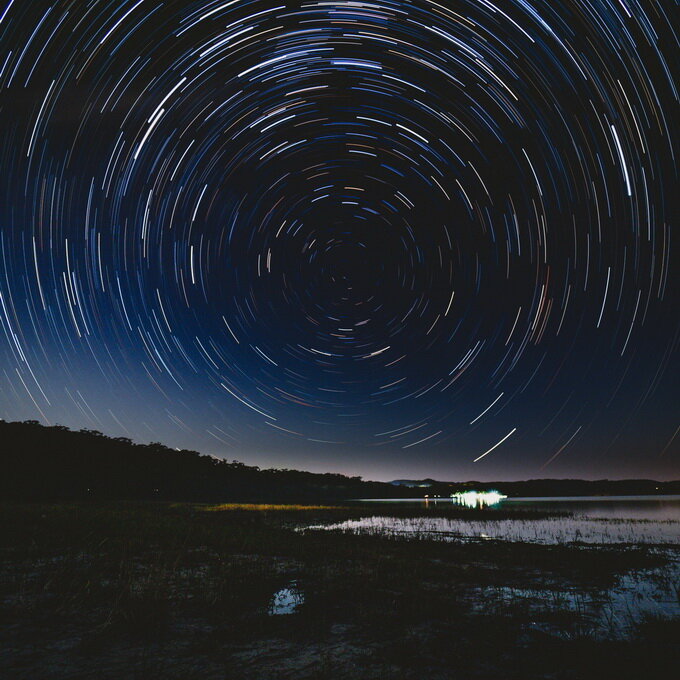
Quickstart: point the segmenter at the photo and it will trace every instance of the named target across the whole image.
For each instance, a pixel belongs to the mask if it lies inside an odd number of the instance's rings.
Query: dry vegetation
[[[367,514],[365,509],[322,506],[129,504],[4,505],[0,533],[0,676],[13,679],[126,678],[246,678],[255,680],[373,678],[537,678],[640,677],[677,663],[678,620],[645,620],[634,625],[626,639],[595,632],[588,612],[567,607],[559,592],[603,593],[627,571],[660,566],[664,558],[652,549],[580,548],[487,542],[468,544],[397,540],[378,536],[354,536],[331,532],[296,533],[295,526],[331,522]],[[305,597],[292,615],[270,616],[272,595],[294,581]],[[514,589],[546,594],[533,601],[506,596]]]

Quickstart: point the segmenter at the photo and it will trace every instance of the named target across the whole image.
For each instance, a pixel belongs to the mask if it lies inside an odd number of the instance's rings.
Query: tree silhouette
[[[595,481],[573,480],[531,480],[523,482],[438,482],[434,480],[421,480],[427,487],[414,488],[399,484],[363,481],[361,477],[329,473],[320,474],[288,469],[262,469],[236,461],[223,460],[191,450],[174,450],[158,442],[138,444],[125,437],[109,437],[96,430],[83,429],[72,431],[60,425],[44,426],[36,421],[8,422],[0,420],[0,499],[22,500],[149,499],[178,501],[335,502],[356,498],[422,497],[425,493],[445,497],[456,491],[495,488],[510,496],[610,495],[680,493],[680,482],[659,482],[651,480]]]

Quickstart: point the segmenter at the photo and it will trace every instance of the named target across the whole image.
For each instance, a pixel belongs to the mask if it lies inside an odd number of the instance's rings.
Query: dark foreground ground
[[[148,504],[0,505],[0,678],[53,680],[70,678],[211,680],[356,679],[554,679],[675,677],[679,669],[679,620],[647,618],[632,626],[628,635],[595,633],[589,614],[565,606],[555,592],[604,592],[629,571],[657,566],[664,557],[649,548],[589,548],[512,545],[487,542],[460,544],[293,531],[294,527],[367,514],[358,508],[204,506]],[[293,613],[272,615],[273,594],[289,586],[305,595]],[[508,588],[542,591],[546,595],[533,605],[504,596]]]

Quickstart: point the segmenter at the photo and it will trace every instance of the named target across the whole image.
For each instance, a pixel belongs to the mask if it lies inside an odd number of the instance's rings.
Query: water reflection
[[[496,491],[483,492],[471,491],[461,493],[457,493],[450,495],[453,502],[469,508],[481,508],[495,505],[508,497]]]
[[[506,511],[521,510],[521,511],[534,510],[538,512],[561,513],[572,513],[579,516],[603,519],[633,520],[639,519],[680,521],[680,495],[593,497],[511,497],[502,496],[495,501],[476,505],[464,501],[459,503],[456,498],[467,494],[454,494],[450,497],[433,496],[421,498],[373,499],[356,499],[358,502],[385,505],[439,508],[452,504],[471,509],[484,507]]]
[[[577,632],[559,623],[559,617],[552,623],[540,615],[546,611],[558,614],[569,612],[579,617],[575,624],[581,632],[600,638],[626,638],[638,623],[649,617],[671,620],[678,618],[680,608],[676,590],[680,569],[673,550],[659,550],[670,560],[667,565],[650,569],[638,570],[620,576],[613,587],[601,590],[525,588],[502,586],[483,586],[478,589],[478,597],[472,602],[475,610],[481,612],[487,611],[490,602],[495,602],[498,610],[504,606],[525,608],[537,613],[537,618],[544,621],[531,624],[533,629],[552,635],[569,637]]]
[[[525,514],[495,519],[499,515],[491,509],[482,520],[477,513],[470,514],[471,519],[429,516],[411,517],[369,516],[328,525],[310,526],[300,530],[333,530],[356,534],[374,534],[403,539],[469,542],[482,540],[557,545],[592,545],[649,546],[653,554],[663,555],[668,562],[661,566],[622,574],[615,585],[607,590],[589,591],[539,587],[532,589],[498,586],[481,586],[474,601],[479,603],[480,611],[487,611],[491,601],[499,608],[523,603],[532,611],[544,611],[547,604],[556,614],[567,612],[578,614],[596,636],[623,637],[645,616],[676,617],[680,614],[680,564],[678,545],[680,541],[679,500],[666,501],[613,503],[597,499],[589,503],[580,498],[569,509],[576,511],[573,516],[529,517]],[[536,623],[545,633],[560,634],[560,624]],[[549,508],[564,511],[569,502],[547,499],[558,506]],[[647,519],[629,519],[640,513]],[[464,507],[480,507],[463,502]],[[547,509],[545,504],[538,504],[541,510]]]
[[[359,534],[372,534],[419,539],[425,538],[444,541],[477,540],[481,538],[515,542],[533,543],[549,545],[576,543],[595,544],[657,544],[676,545],[680,536],[680,520],[640,520],[604,519],[584,516],[536,518],[515,518],[494,519],[491,513],[488,519],[468,519],[437,517],[409,517],[369,516],[328,525],[311,526],[307,529],[334,530]]]
[[[530,510],[534,509],[549,512],[569,512],[581,516],[600,519],[635,520],[640,519],[657,520],[661,521],[668,520],[680,521],[680,496],[660,496],[576,497],[514,498],[503,501],[501,505],[503,510]]]
[[[293,614],[304,601],[304,595],[299,588],[296,581],[292,581],[289,585],[281,589],[274,594],[270,603],[268,612],[270,616]]]

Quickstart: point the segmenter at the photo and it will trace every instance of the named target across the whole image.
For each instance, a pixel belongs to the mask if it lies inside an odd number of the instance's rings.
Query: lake
[[[432,516],[389,517],[389,506],[402,507],[409,504],[415,507],[437,509],[471,507],[468,501],[448,498],[416,499],[361,499],[363,503],[379,504],[386,511],[384,516],[368,515],[362,518],[313,528],[320,529],[450,541],[457,540],[493,540],[547,544],[585,543],[590,544],[651,544],[678,545],[680,541],[680,495],[665,496],[572,497],[505,498],[489,505],[478,494],[475,507],[486,507],[486,514],[482,517],[477,513],[469,519]],[[527,510],[542,513],[556,513],[555,517],[527,517]],[[507,511],[522,511],[522,516],[515,519],[507,516]],[[503,519],[494,517],[494,510],[504,510]]]
[[[496,509],[506,511],[519,510],[526,511],[566,513],[593,518],[618,519],[638,519],[673,520],[680,521],[680,495],[640,495],[636,496],[584,496],[562,497],[526,497],[506,498],[490,505],[483,501],[476,503],[474,507],[485,507],[491,510]],[[374,504],[422,507],[441,508],[449,506],[458,507],[465,507],[464,503],[457,502],[453,499],[443,498],[374,499],[357,499],[356,502]]]

